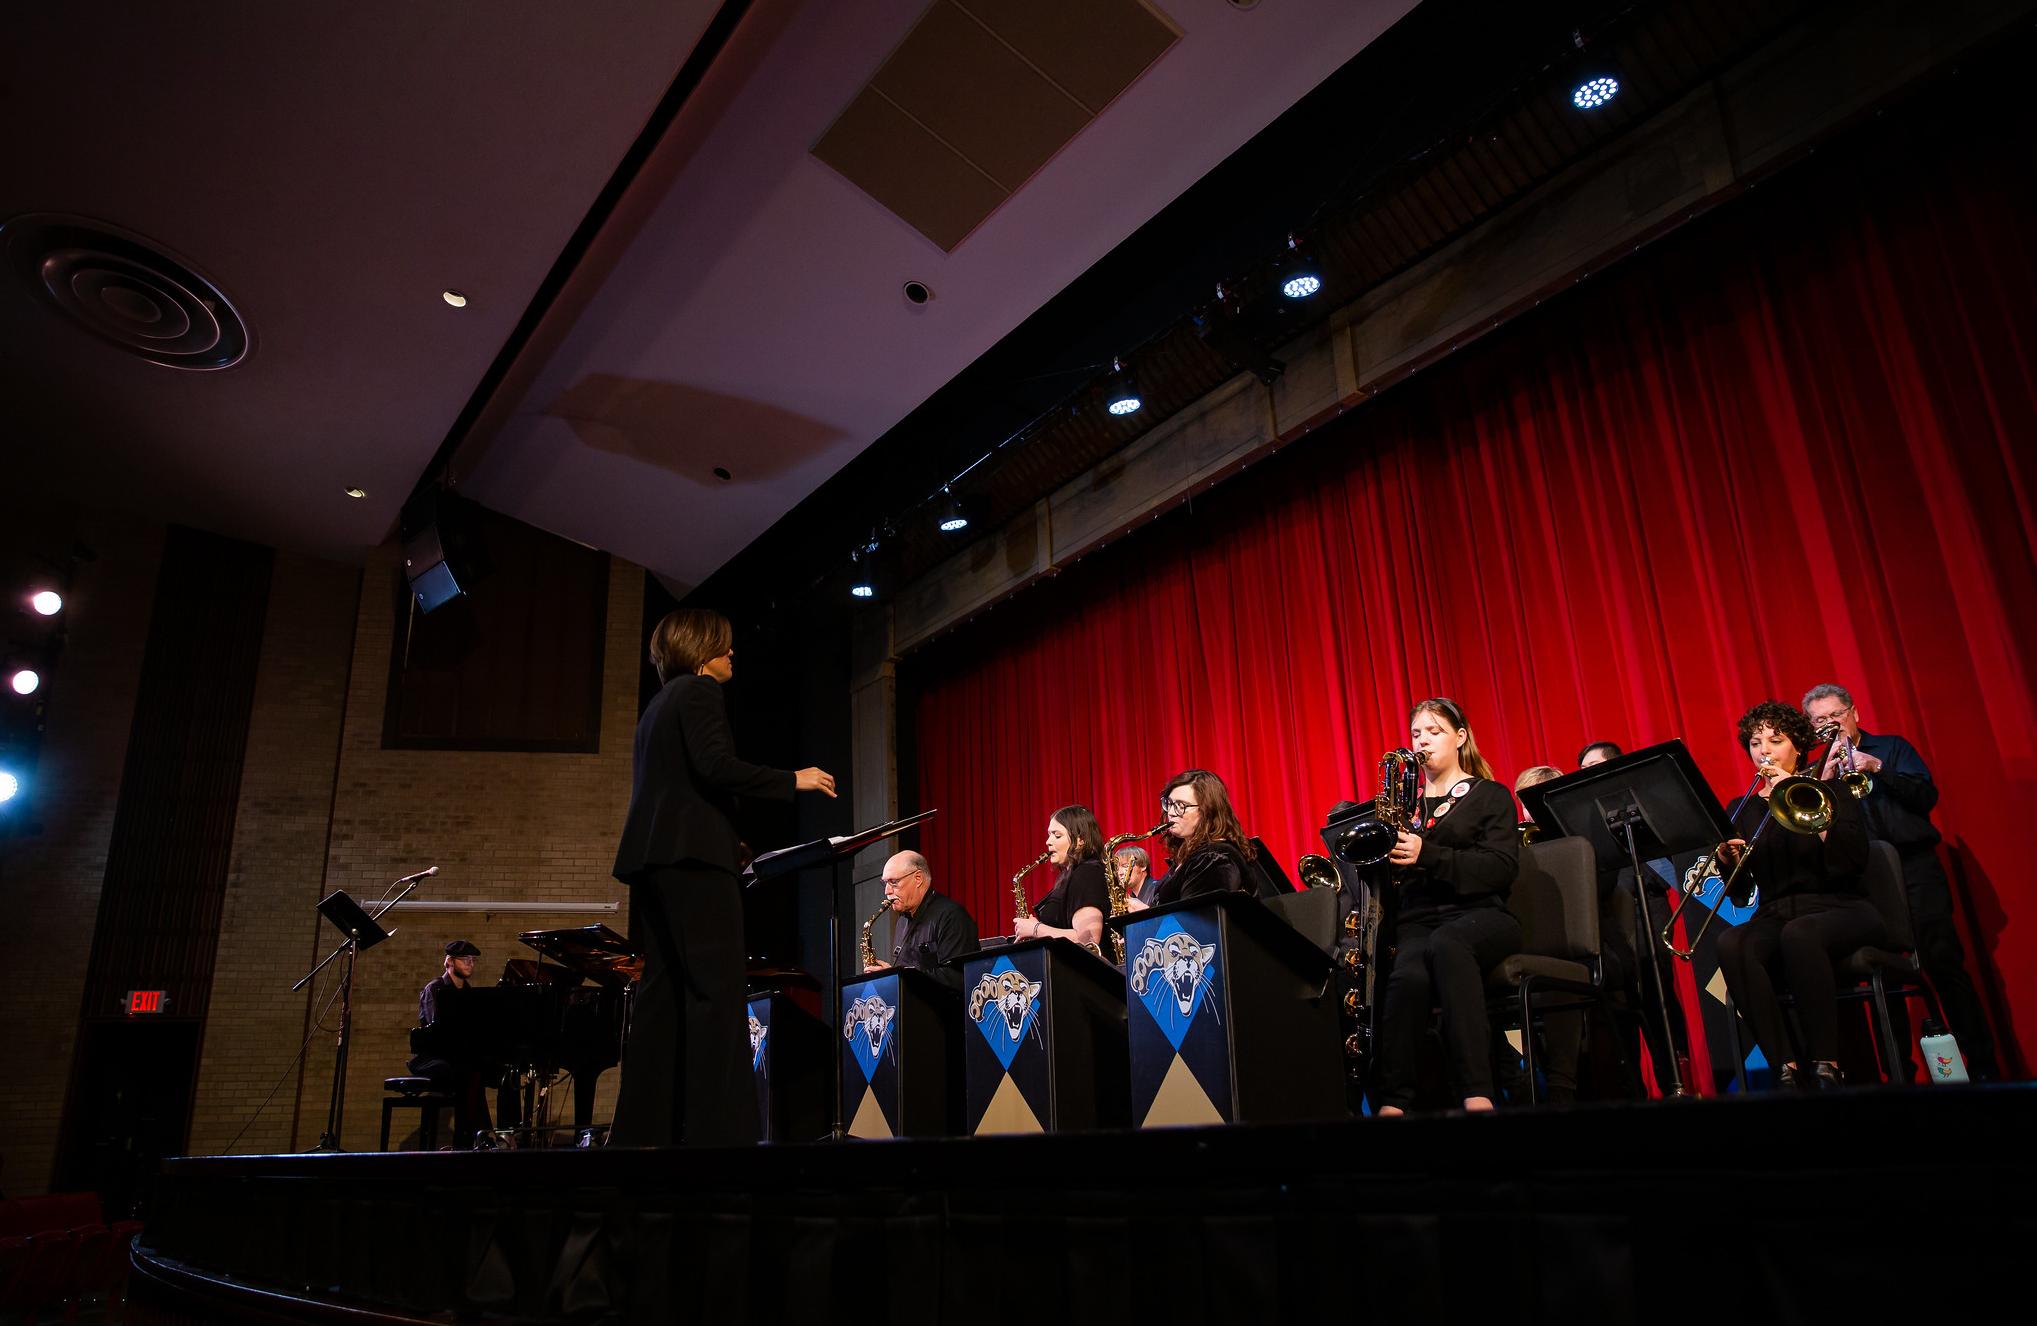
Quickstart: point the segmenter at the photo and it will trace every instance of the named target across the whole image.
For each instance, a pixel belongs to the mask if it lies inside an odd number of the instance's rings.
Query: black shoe
[[[1793,1064],[1783,1064],[1778,1071],[1778,1089],[1786,1091],[1809,1090],[1812,1086],[1810,1075],[1803,1072],[1801,1068]]]
[[[1814,1064],[1813,1077],[1814,1090],[1836,1090],[1842,1087],[1844,1079],[1837,1064],[1823,1061]]]

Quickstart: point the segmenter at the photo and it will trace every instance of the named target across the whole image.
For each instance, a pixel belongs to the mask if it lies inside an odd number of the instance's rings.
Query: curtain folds
[[[1901,732],[1919,746],[1944,791],[1938,811],[1976,973],[1993,997],[2006,1052],[2037,1033],[2037,905],[2028,835],[2037,789],[2037,703],[2028,656],[2037,601],[2037,117],[2004,99],[1996,132],[1964,142],[1881,124],[1643,253],[906,661],[901,695],[912,710],[917,805],[942,808],[923,840],[942,887],[966,902],[987,934],[1010,922],[1009,874],[1040,850],[1049,813],[1069,801],[1090,804],[1110,833],[1154,824],[1161,784],[1178,769],[1200,765],[1224,777],[1245,822],[1292,869],[1331,803],[1368,796],[1378,754],[1402,741],[1410,702],[1433,693],[1457,698],[1503,779],[1537,762],[1570,768],[1583,742],[1685,740],[1723,800],[1749,778],[1732,726],[1746,706],[1832,680],[1852,688],[1868,730]]]

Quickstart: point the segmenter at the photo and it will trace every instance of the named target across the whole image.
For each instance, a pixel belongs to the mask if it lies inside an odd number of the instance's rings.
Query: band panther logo
[[[1201,944],[1193,935],[1178,931],[1162,937],[1148,938],[1134,961],[1130,981],[1134,994],[1145,996],[1152,978],[1156,975],[1170,986],[1183,1016],[1193,1013],[1195,990],[1207,979],[1209,966],[1214,960],[1215,946]]]
[[[760,1059],[761,1051],[768,1032],[768,1027],[755,1016],[751,1014],[748,1018],[748,1032],[753,1064]]]
[[[1027,1014],[1042,990],[1041,983],[1029,981],[1023,973],[1013,969],[984,974],[970,996],[968,1011],[971,1020],[981,1023],[993,1009],[1002,1017],[1005,1028],[1011,1040],[1016,1041],[1020,1038]]]
[[[845,1039],[853,1041],[859,1028],[865,1033],[870,1051],[873,1056],[881,1050],[889,1026],[897,1011],[880,996],[873,994],[860,997],[851,1004],[843,1027]]]

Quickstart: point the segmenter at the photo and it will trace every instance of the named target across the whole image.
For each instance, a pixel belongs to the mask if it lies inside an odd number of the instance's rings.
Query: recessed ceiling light
[[[62,597],[55,591],[43,590],[32,594],[30,601],[31,606],[36,613],[43,616],[52,616],[61,610],[63,603]]]
[[[458,290],[448,289],[442,292],[442,298],[450,306],[456,308],[464,308],[468,302],[467,296]]]
[[[349,487],[345,490],[345,494],[351,498],[361,499],[367,496],[367,491],[359,487]]]

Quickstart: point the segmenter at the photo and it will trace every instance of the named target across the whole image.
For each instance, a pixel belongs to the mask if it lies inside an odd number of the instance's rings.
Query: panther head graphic
[[[1178,931],[1161,938],[1148,939],[1134,961],[1131,982],[1133,993],[1144,996],[1152,976],[1157,975],[1171,988],[1181,1012],[1185,1015],[1192,1012],[1195,991],[1204,980],[1215,955],[1215,946],[1202,944],[1188,933]]]
[[[759,1055],[769,1028],[754,1015],[749,1015],[748,1020],[748,1029],[750,1048],[754,1062]]]
[[[981,1023],[992,1008],[1002,1016],[1008,1034],[1014,1042],[1020,1038],[1027,1012],[1042,991],[1042,984],[1028,980],[1024,974],[1015,970],[984,974],[970,996],[968,1011],[972,1020]]]
[[[871,1053],[875,1055],[882,1047],[885,1035],[897,1011],[877,994],[861,996],[852,1003],[844,1023],[844,1039],[853,1040],[859,1027],[867,1038]]]

